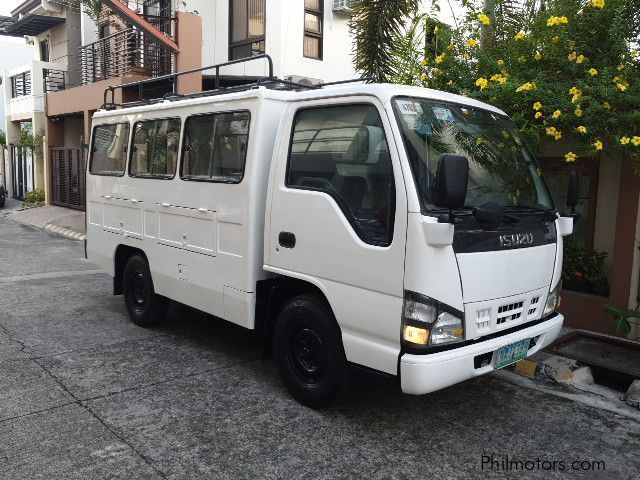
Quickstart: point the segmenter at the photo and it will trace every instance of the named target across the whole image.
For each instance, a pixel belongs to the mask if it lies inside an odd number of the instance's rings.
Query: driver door
[[[404,257],[407,220],[406,192],[395,145],[386,113],[379,102],[368,97],[345,99],[323,99],[291,105],[285,116],[285,129],[290,134],[281,141],[275,174],[272,178],[269,201],[271,202],[265,260],[267,270],[306,280],[320,288],[329,301],[342,332],[345,352],[349,361],[390,373],[396,374],[399,349],[400,319],[403,297]]]

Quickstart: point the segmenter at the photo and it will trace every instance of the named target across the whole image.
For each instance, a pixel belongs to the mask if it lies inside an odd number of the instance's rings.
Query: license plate
[[[515,343],[504,346],[498,349],[496,353],[495,369],[499,369],[526,358],[530,343],[530,339],[525,339]]]

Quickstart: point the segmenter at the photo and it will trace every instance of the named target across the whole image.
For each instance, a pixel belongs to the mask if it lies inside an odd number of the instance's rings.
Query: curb
[[[69,229],[62,227],[49,223],[44,226],[44,230],[54,234],[58,235],[75,240],[82,241],[86,239],[86,234]]]

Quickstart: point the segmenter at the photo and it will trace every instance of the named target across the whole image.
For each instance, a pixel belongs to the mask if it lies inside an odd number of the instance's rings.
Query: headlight
[[[560,307],[561,301],[561,297],[559,293],[560,289],[560,283],[559,281],[555,288],[549,292],[545,305],[543,316],[554,312]]]
[[[426,348],[433,345],[440,345],[464,340],[463,313],[456,310],[431,298],[413,292],[405,291],[402,324],[402,340],[404,345],[413,348]]]

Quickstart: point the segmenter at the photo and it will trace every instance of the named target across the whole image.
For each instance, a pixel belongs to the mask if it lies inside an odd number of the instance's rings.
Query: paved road
[[[515,386],[491,375],[423,397],[404,396],[392,380],[356,370],[351,372],[348,388],[340,403],[327,411],[313,411],[294,402],[285,391],[270,360],[262,360],[261,341],[258,335],[182,307],[172,307],[166,326],[148,331],[129,324],[121,297],[110,296],[111,280],[83,259],[83,244],[20,225],[0,216],[0,479],[262,479],[266,478],[309,479],[363,478],[369,479],[578,478],[636,478],[640,468],[640,424],[634,420],[531,389]],[[542,463],[525,472],[482,470],[482,455],[493,455],[498,464],[505,459],[556,461],[556,470],[541,470],[551,463]],[[572,460],[605,460],[605,473],[569,471]]]

